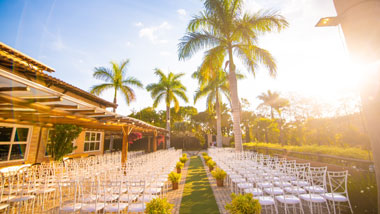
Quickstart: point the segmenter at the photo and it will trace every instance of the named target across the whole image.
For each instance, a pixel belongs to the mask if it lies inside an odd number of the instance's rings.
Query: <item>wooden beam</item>
[[[60,97],[29,97],[31,98],[27,97],[29,98],[20,98],[30,103],[41,102],[51,102],[62,101],[62,98]]]
[[[146,137],[148,138],[148,145],[147,152],[150,153],[151,151],[150,152],[151,147],[150,149],[151,145],[150,147],[151,141],[151,136]]]
[[[78,109],[78,105],[74,105],[60,104],[48,104],[47,106],[54,108],[58,108],[69,109]]]
[[[94,112],[92,113],[82,113],[85,115],[92,116],[101,115],[105,115],[105,112]]]
[[[95,111],[95,109],[69,109],[66,111],[70,112],[77,113],[94,113]]]
[[[19,91],[30,91],[30,88],[28,87],[19,86],[15,87],[0,87],[0,92],[4,92]]]

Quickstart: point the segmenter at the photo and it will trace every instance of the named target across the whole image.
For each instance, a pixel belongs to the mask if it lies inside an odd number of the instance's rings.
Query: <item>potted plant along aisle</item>
[[[209,159],[211,160],[208,160],[206,164],[208,165],[210,172],[213,170],[216,165],[216,164],[213,160]]]
[[[184,164],[181,162],[177,162],[176,166],[177,172],[177,173],[181,173],[181,169],[183,168]]]
[[[173,205],[168,202],[166,198],[154,198],[148,203],[146,205],[145,213],[148,214],[170,214],[173,207]]]
[[[180,159],[180,160],[184,165],[187,161],[188,159],[185,153]]]
[[[211,172],[212,176],[216,179],[217,185],[219,187],[223,187],[224,178],[226,177],[227,173],[223,170],[219,168],[217,168]]]
[[[181,178],[181,174],[175,173],[174,171],[170,173],[168,177],[171,182],[172,182],[172,186],[173,190],[179,189],[178,188],[178,184]]]
[[[261,206],[258,200],[257,199],[253,199],[253,195],[251,193],[242,195],[241,194],[237,195],[233,193],[231,195],[232,200],[231,203],[226,204],[225,208],[229,213],[234,214],[260,214],[261,212]]]
[[[210,157],[206,155],[207,156],[203,156],[205,163],[206,163],[212,158]]]

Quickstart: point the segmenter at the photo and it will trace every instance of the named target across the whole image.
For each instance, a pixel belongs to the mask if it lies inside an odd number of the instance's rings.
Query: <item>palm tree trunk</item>
[[[170,128],[170,105],[167,105],[166,108],[166,129],[168,130],[168,134],[166,142],[167,142],[166,144],[166,148],[170,148],[170,137],[171,133]]]
[[[240,103],[238,95],[237,84],[237,82],[235,70],[235,66],[233,60],[233,58],[232,47],[229,47],[229,79],[231,98],[231,105],[233,121],[233,129],[234,133],[235,149],[237,151],[243,151],[242,140],[242,136],[240,124]]]
[[[217,118],[217,122],[216,126],[217,130],[217,138],[216,136],[217,147],[222,147],[222,140],[221,123],[221,118],[220,105],[218,89],[216,89],[216,102],[215,106]]]
[[[116,104],[117,104],[117,89],[115,89],[114,98],[114,99],[113,103]],[[113,107],[113,111],[115,114],[116,110],[116,107]]]
[[[275,118],[274,117],[273,108],[272,106],[270,107],[271,111],[271,119]]]

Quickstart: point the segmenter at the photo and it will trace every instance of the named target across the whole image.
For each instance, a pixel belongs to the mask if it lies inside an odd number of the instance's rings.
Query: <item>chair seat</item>
[[[260,182],[256,184],[258,185],[256,186],[258,186],[262,188],[268,188],[273,186],[273,184],[269,182]]]
[[[2,210],[9,207],[9,204],[0,204],[0,210]]]
[[[95,195],[84,195],[82,199],[81,198],[81,202],[86,203],[88,203],[96,200],[97,198],[97,196]]]
[[[16,197],[10,200],[11,203],[25,201],[30,200],[35,198],[35,195],[25,195],[17,197]]]
[[[160,187],[156,188],[158,187],[154,188],[149,188],[145,190],[146,193],[151,194],[159,194],[161,192],[161,188]]]
[[[234,178],[230,180],[234,183],[242,183],[246,182],[246,179],[245,179],[241,177],[237,178]]]
[[[295,181],[291,181],[292,184],[296,186],[304,187],[305,186],[309,186],[310,185],[309,182],[301,180],[297,180]]]
[[[348,201],[347,197],[344,196],[344,195],[337,193],[326,193],[322,195],[325,199],[332,201],[340,202],[344,202]]]
[[[73,212],[77,211],[81,209],[82,204],[78,203],[74,204],[76,205],[72,204],[66,205],[60,208],[61,211],[68,212]]]
[[[54,192],[56,189],[54,188],[47,188],[45,189],[40,189],[36,190],[36,192],[34,193],[39,194],[44,194],[45,192],[45,194],[48,193]]]
[[[140,196],[138,201],[149,202],[154,199],[158,197],[157,195],[143,195],[145,196]]]
[[[238,186],[237,187],[241,189],[243,189],[252,188],[253,186],[253,184],[251,183],[240,183],[236,185]]]
[[[320,195],[318,194],[302,194],[298,197],[300,197],[300,199],[310,202],[317,203],[325,203],[326,201],[326,199]]]
[[[99,199],[99,201],[104,202],[108,202],[117,200],[119,196],[118,195],[114,195],[108,194],[104,196],[100,196]]]
[[[261,189],[257,188],[246,188],[248,189],[244,189],[244,193],[250,193],[254,195],[252,196],[259,196],[263,195],[263,191]]]
[[[305,194],[306,192],[307,191],[300,187],[287,187],[283,189],[288,193],[293,194],[298,194],[296,195],[301,194]]]
[[[292,186],[291,183],[287,182],[283,182],[277,181],[273,183],[276,185],[274,186],[283,187],[288,187]]]
[[[104,211],[107,212],[118,212],[123,210],[127,208],[128,207],[128,203],[121,203],[117,204],[118,203],[114,204],[108,204],[104,207]]]
[[[325,192],[324,188],[323,188],[319,186],[306,186],[308,187],[304,187],[304,189],[311,193],[316,193],[318,194],[325,193]]]
[[[259,200],[259,203],[264,206],[271,205],[275,205],[275,199],[274,201],[273,197],[269,196],[257,196],[259,197],[255,197],[253,198]]]
[[[280,196],[275,196],[276,200],[277,200],[281,203],[286,204],[297,204],[301,202],[299,198],[293,195],[278,195]]]
[[[121,195],[119,200],[123,202],[133,201],[137,199],[138,197],[138,195],[134,194],[124,194],[122,195]]]
[[[16,197],[17,196],[11,195],[5,195],[7,196],[3,196],[3,197],[0,201],[0,203],[5,202],[12,199]]]
[[[284,190],[278,187],[271,187],[269,188],[265,188],[264,191],[265,192],[270,195],[279,195],[285,193],[282,191]]]
[[[131,193],[138,194],[142,193],[143,192],[143,188],[139,187],[133,187],[130,189]]]
[[[143,203],[133,203],[135,204],[130,204],[128,207],[128,212],[144,212],[146,207],[147,206]]]
[[[103,209],[104,207],[104,203],[97,203],[95,207],[95,204],[83,204],[81,208],[81,212],[96,212]]]

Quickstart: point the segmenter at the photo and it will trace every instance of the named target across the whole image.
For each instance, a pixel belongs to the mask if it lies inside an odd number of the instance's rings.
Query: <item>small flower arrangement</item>
[[[216,180],[217,182],[217,186],[222,187],[223,185],[224,178],[226,177],[227,173],[223,170],[219,168],[214,169],[211,173],[212,175]]]
[[[177,172],[172,171],[168,176],[168,179],[172,182],[173,190],[178,189],[178,184],[181,178],[181,174],[175,173]]]
[[[179,159],[180,161],[181,162],[184,164],[187,162],[188,158],[186,157],[182,157]]]
[[[181,169],[183,168],[184,164],[181,162],[177,162],[176,166],[177,172],[177,173],[181,173]]]
[[[209,168],[210,171],[212,171],[216,165],[216,163],[212,160],[211,159],[206,162],[206,163]]]
[[[207,163],[211,158],[212,160],[212,158],[208,156],[205,156],[203,157],[205,162]]]
[[[209,155],[205,152],[203,152],[202,155],[204,157]]]
[[[173,206],[173,204],[170,204],[167,200],[166,198],[155,198],[150,201],[150,202],[146,204],[145,214],[170,214],[172,210]]]

